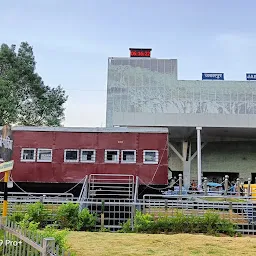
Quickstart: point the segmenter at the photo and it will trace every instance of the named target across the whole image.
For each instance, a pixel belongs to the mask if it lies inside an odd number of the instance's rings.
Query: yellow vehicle
[[[256,184],[251,184],[250,187],[250,192],[252,199],[252,200],[256,200]],[[248,194],[248,184],[245,184],[243,185],[245,192],[246,197]]]

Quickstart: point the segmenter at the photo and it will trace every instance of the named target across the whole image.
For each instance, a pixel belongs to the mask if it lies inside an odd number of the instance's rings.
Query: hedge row
[[[181,213],[177,213],[170,217],[166,216],[160,216],[157,218],[149,214],[143,214],[137,210],[134,220],[134,230],[133,232],[140,233],[193,233],[218,234],[222,233],[227,235],[234,236],[237,232],[236,233],[237,226],[228,220],[221,218],[219,214],[213,211],[210,211],[201,216],[193,215],[185,215]],[[120,232],[132,232],[131,226],[131,222],[129,219],[123,226]]]

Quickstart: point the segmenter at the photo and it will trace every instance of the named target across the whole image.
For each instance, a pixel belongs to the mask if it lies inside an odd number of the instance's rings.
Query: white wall
[[[256,114],[239,115],[233,114],[210,114],[212,113],[204,114],[186,114],[154,113],[113,113],[113,119],[114,125],[133,126],[163,126],[170,127],[174,126],[181,127],[194,127],[198,126],[207,127],[228,127],[251,128],[256,128]]]
[[[221,173],[230,172],[237,172],[240,174],[240,178],[246,180],[251,177],[251,173],[256,173],[256,142],[211,142],[206,145],[204,149],[202,149],[202,172],[223,172]],[[183,171],[182,161],[176,156],[174,152],[170,152],[169,167],[174,171]],[[197,158],[195,157],[191,164],[191,180],[197,179]],[[196,149],[196,145],[194,144],[192,145],[193,151]]]

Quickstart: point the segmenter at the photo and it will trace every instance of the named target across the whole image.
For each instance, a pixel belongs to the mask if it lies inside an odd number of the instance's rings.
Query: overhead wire
[[[30,195],[33,197],[36,197],[32,195],[34,194],[29,192],[28,192],[24,190],[13,180],[12,176],[10,176],[11,181],[15,184],[15,186],[19,188],[23,193]]]
[[[81,184],[81,183],[86,177],[86,176],[82,179],[76,184],[71,188],[65,192],[61,193],[64,194],[69,193],[71,191],[75,188],[80,184]],[[60,196],[59,194],[58,198]]]
[[[160,188],[162,189],[151,187],[150,185],[153,181],[157,173],[162,162],[163,157],[165,152],[167,149],[168,145],[168,141],[167,141],[164,149],[162,153],[161,158],[157,166],[153,176],[151,180],[148,184],[146,183],[139,177],[139,180],[143,181],[142,182],[146,187],[139,195],[139,196],[145,191],[147,187],[153,189],[153,190],[157,190],[160,191],[169,187],[168,185],[166,188]]]

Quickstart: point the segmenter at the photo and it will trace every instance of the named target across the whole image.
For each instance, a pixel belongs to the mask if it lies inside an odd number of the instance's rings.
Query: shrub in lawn
[[[47,226],[42,230],[41,229],[40,233],[44,238],[48,238],[51,237],[55,239],[55,243],[57,246],[58,244],[61,249],[68,249],[67,244],[66,246],[67,240],[68,230],[64,229],[65,230],[59,230],[51,226]]]
[[[29,215],[29,214],[26,213],[24,216],[24,217],[20,222],[19,220],[18,224],[23,230],[36,231],[38,230],[40,223],[38,222],[31,221],[31,219]]]
[[[86,230],[90,230],[95,227],[97,219],[97,216],[91,214],[87,208],[84,208],[80,213],[79,211],[78,217],[78,221],[77,230],[86,231]]]
[[[48,214],[47,210],[44,205],[40,202],[35,202],[37,203],[31,204],[29,205],[27,209],[27,214],[29,215],[30,219],[30,221],[33,221],[39,223],[40,227],[43,227],[45,223],[46,223],[48,218]]]
[[[95,215],[91,214],[87,208],[84,208],[80,213],[79,210],[79,204],[68,203],[60,206],[58,210],[56,219],[61,229],[62,228],[67,228],[73,230],[83,230],[83,231],[87,230],[91,230],[95,226],[97,218]]]
[[[220,218],[220,215],[214,212],[208,212],[202,216],[192,215],[185,215],[181,213],[177,213],[172,216],[160,216],[154,220],[154,217],[149,214],[143,214],[140,212],[136,212],[135,220],[134,225],[134,231],[140,233],[199,233],[216,234],[221,233],[226,234],[232,236],[236,233],[236,225],[229,221],[224,219]],[[130,232],[131,230],[129,221],[123,224],[123,227],[120,232]]]
[[[79,206],[78,204],[68,203],[67,204],[63,204],[58,208],[57,215],[56,219],[59,224],[61,228],[67,228],[72,230],[76,230],[78,225],[78,218],[79,210]]]
[[[233,236],[239,233],[236,232],[237,227],[238,226],[234,224],[227,220],[222,220],[217,226],[217,232],[220,233],[226,234],[228,235]]]
[[[48,238],[50,237],[55,239],[55,245],[58,245],[60,250],[60,251],[65,250],[65,251],[70,249],[70,247],[67,243],[67,236],[69,232],[68,229],[60,230],[55,228],[51,226],[46,226],[42,231],[41,229],[40,233],[44,238]],[[72,254],[64,254],[67,255],[74,256],[77,254],[73,252],[70,253]],[[63,253],[62,255],[64,255]]]
[[[32,222],[39,223],[39,227],[43,227],[48,218],[48,214],[46,209],[44,205],[42,203],[38,202],[31,204],[28,205],[26,209],[27,213],[26,214],[20,210],[24,209],[19,205],[15,207],[15,212],[13,212],[9,218],[9,220],[17,223],[20,222],[26,217],[26,222]]]
[[[14,214],[13,212],[9,218],[10,221],[18,223],[16,222],[19,222],[24,219],[25,215],[24,213],[20,212],[14,212]]]
[[[134,226],[135,232],[150,232],[152,229],[154,225],[154,217],[149,214],[144,214],[139,211],[136,211],[135,221],[135,225]]]
[[[121,224],[123,225],[121,225],[122,227],[119,231],[118,229],[118,233],[128,233],[132,232],[131,224],[131,220],[129,218],[129,220]]]

